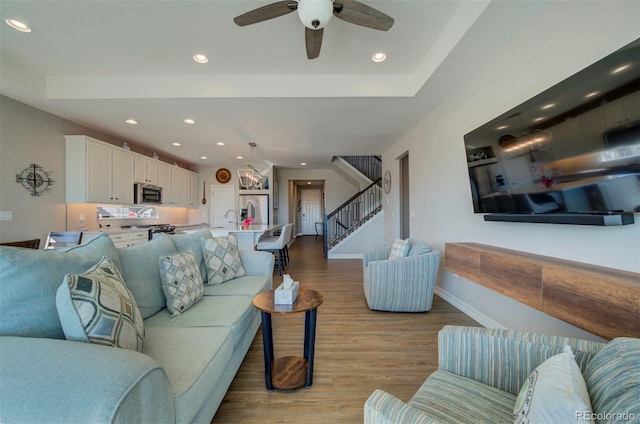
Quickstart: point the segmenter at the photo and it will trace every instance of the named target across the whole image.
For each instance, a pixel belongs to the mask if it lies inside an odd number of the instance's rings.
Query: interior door
[[[236,199],[234,187],[230,186],[211,186],[211,206],[210,223],[211,227],[230,227],[236,225],[239,219],[235,201]],[[235,215],[231,211],[226,218],[225,216],[229,210],[235,211]]]
[[[321,189],[305,189],[301,191],[301,233],[304,235],[315,235],[316,231],[315,224],[321,221]]]

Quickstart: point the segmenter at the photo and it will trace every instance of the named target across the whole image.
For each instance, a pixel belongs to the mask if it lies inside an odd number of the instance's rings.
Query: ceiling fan
[[[305,40],[308,59],[316,59],[320,53],[323,35],[323,29],[329,21],[333,15],[347,22],[369,28],[386,31],[393,27],[394,19],[376,9],[354,0],[341,0],[337,1],[331,0],[286,0],[276,2],[250,11],[234,18],[234,22],[239,26],[244,26],[264,21],[285,15],[297,10],[300,19],[305,26]]]

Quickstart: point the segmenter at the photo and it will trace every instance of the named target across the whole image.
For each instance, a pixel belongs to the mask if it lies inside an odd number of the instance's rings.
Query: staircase
[[[329,250],[345,239],[382,210],[381,175],[381,160],[379,156],[344,156],[340,158],[372,181],[368,186],[353,196],[329,214],[324,216],[323,225],[324,252],[326,257]]]

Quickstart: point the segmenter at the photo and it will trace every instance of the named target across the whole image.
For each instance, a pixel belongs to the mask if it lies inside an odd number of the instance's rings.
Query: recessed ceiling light
[[[240,159],[239,160],[243,159],[243,156],[237,156],[236,159]]]
[[[188,119],[184,119],[184,122],[187,124],[191,124],[189,125],[195,124],[195,120],[194,120],[190,118],[186,118]]]
[[[545,119],[544,117],[538,117],[539,118],[536,118],[532,121],[536,122],[539,122]]]
[[[305,166],[308,164],[305,162],[301,162],[300,165]]]
[[[385,60],[386,60],[386,54],[382,52],[377,52],[372,56],[372,60],[377,63],[382,62]]]
[[[592,92],[586,95],[585,98],[590,98],[595,96],[599,94],[599,92],[597,91],[593,91],[595,92]]]
[[[200,159],[204,160],[209,159],[205,156],[201,156]]]
[[[615,74],[616,74],[625,70],[631,67],[630,63],[625,65],[621,66],[615,69],[610,73]]]
[[[193,58],[197,63],[204,64],[208,62],[208,58],[203,54],[195,54],[193,57]]]
[[[136,119],[126,119],[125,121],[127,124],[134,125],[138,124],[138,121],[134,120]]]
[[[545,110],[551,108],[557,105],[555,103],[551,103],[546,105],[545,105],[540,109]]]
[[[5,22],[8,25],[12,28],[22,32],[28,33],[32,32],[32,30],[29,26],[22,22],[18,20],[14,19],[6,19]]]
[[[307,185],[311,185],[312,184],[309,180],[307,183]]]
[[[226,144],[223,142],[217,142],[216,144],[219,146],[223,146]]]
[[[502,130],[508,128],[508,126],[504,125],[500,126],[495,129],[499,130]]]
[[[172,146],[176,146],[177,147],[181,146],[181,143],[179,142],[174,142],[173,141]]]

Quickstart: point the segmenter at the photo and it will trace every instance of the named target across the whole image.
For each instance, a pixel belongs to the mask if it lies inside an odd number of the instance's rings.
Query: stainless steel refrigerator
[[[252,216],[254,225],[269,225],[269,194],[240,194],[239,198],[240,221]]]

